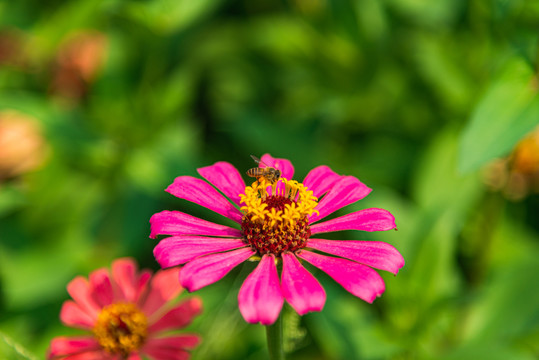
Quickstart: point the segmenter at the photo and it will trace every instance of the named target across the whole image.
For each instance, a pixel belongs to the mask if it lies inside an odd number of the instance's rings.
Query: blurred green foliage
[[[389,209],[397,219],[398,231],[378,234],[346,232],[331,236],[342,239],[369,239],[390,242],[403,253],[407,264],[395,278],[385,273],[386,293],[371,306],[352,296],[325,275],[316,271],[329,296],[324,311],[299,318],[287,308],[289,359],[533,359],[539,357],[539,231],[537,194],[513,203],[483,186],[479,170],[493,158],[507,155],[519,140],[538,123],[537,76],[539,5],[527,0],[286,0],[280,1],[168,0],[124,1],[120,0],[4,1],[0,2],[0,111],[14,110],[37,119],[47,145],[48,158],[39,169],[3,179],[0,185],[0,358],[5,359],[42,358],[53,336],[78,333],[61,325],[58,316],[62,302],[68,298],[65,286],[73,277],[110,264],[117,257],[132,256],[144,267],[158,269],[151,252],[157,241],[148,239],[150,216],[157,211],[178,209],[222,224],[223,218],[164,193],[163,189],[178,175],[196,175],[196,168],[225,160],[244,170],[253,166],[249,155],[267,153],[294,161],[298,181],[314,166],[326,164],[339,173],[355,175],[375,190],[369,197],[345,210],[378,207]],[[250,267],[238,268],[220,282],[197,292],[204,302],[205,312],[188,330],[202,334],[204,342],[194,353],[194,359],[267,359],[263,327],[245,324],[237,309],[237,292]],[[90,34],[89,50],[71,44],[79,33]]]

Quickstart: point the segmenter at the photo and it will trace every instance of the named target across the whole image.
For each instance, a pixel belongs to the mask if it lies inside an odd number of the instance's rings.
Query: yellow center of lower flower
[[[96,323],[93,329],[94,334],[101,347],[111,354],[117,354],[126,358],[131,352],[139,350],[142,346],[147,336],[147,318],[133,303],[116,303],[104,307],[99,315]]]
[[[244,214],[241,225],[245,241],[249,244],[261,255],[270,253],[278,256],[286,251],[292,252],[304,247],[311,234],[307,216],[319,211],[314,209],[318,204],[318,199],[302,184],[294,180],[289,180],[282,178],[277,183],[271,183],[262,178],[261,182],[255,181],[252,185],[245,188],[245,194],[240,195],[241,203],[246,204],[240,208]]]

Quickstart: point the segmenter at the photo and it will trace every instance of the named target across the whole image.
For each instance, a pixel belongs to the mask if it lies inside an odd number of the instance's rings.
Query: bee
[[[252,168],[247,171],[247,175],[251,177],[256,177],[259,182],[264,177],[269,183],[275,183],[279,179],[281,175],[281,171],[269,166],[263,162],[258,158],[252,155],[251,157],[256,163],[261,164],[265,166],[264,168],[258,167]]]

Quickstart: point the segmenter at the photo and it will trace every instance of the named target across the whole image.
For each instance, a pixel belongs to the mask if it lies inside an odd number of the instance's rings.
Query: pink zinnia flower
[[[127,258],[114,261],[112,265],[112,277],[107,269],[99,269],[91,273],[88,280],[81,276],[75,278],[68,284],[67,289],[73,300],[64,301],[60,316],[64,324],[90,331],[88,335],[69,337],[58,337],[52,340],[48,353],[48,359],[91,360],[138,360],[144,357],[154,360],[188,359],[190,355],[186,350],[196,347],[200,341],[198,335],[188,334],[170,334],[170,330],[180,329],[190,324],[193,318],[201,312],[201,301],[197,298],[186,299],[174,307],[169,304],[182,290],[177,280],[179,269],[160,270],[152,277],[151,271],[145,270],[138,272],[135,262]],[[167,335],[160,335],[166,331]]]
[[[278,317],[285,299],[301,315],[311,311],[322,311],[326,298],[325,291],[312,274],[301,264],[304,260],[325,272],[352,294],[370,303],[385,290],[383,279],[373,268],[385,270],[395,274],[404,264],[404,259],[394,247],[384,242],[370,241],[340,241],[311,238],[312,235],[335,231],[348,230],[376,231],[395,229],[394,217],[387,211],[377,208],[364,209],[324,222],[319,221],[339,209],[366,197],[372,191],[355,177],[338,175],[326,166],[320,166],[310,171],[302,183],[292,180],[294,169],[289,160],[272,158],[268,153],[262,157],[262,163],[281,171],[281,178],[275,184],[262,179],[247,187],[236,167],[223,161],[197,170],[209,182],[189,176],[178,176],[166,191],[177,197],[190,201],[214,211],[238,223],[238,229],[209,222],[178,211],[163,211],[151,216],[151,238],[164,234],[172,236],[163,239],[154,249],[154,255],[163,268],[185,264],[180,274],[180,283],[191,292],[220,280],[235,267],[248,259],[261,261],[240,288],[238,299],[240,312],[248,323],[272,324]],[[279,281],[278,267],[281,263],[282,267]]]

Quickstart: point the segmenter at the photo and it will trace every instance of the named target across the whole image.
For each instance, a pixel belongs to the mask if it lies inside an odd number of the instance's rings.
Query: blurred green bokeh
[[[196,175],[196,168],[227,160],[243,172],[253,166],[250,154],[289,158],[294,163],[299,181],[314,167],[325,163],[338,173],[355,175],[375,191],[367,198],[338,213],[372,207],[388,208],[397,218],[398,231],[379,233],[342,232],[330,238],[379,240],[391,243],[404,255],[407,263],[396,278],[385,273],[386,293],[371,305],[353,297],[327,276],[313,269],[329,295],[324,311],[298,318],[289,307],[286,311],[289,359],[536,359],[539,355],[539,196],[513,197],[488,190],[481,175],[491,161],[509,154],[517,142],[539,123],[537,87],[539,3],[525,0],[290,0],[276,1],[172,0],[124,1],[120,0],[4,1],[0,1],[0,114],[15,113],[30,119],[36,133],[44,138],[33,155],[41,165],[24,171],[0,173],[0,359],[42,359],[52,337],[78,332],[62,326],[58,318],[62,302],[69,298],[64,286],[73,278],[109,264],[117,257],[133,256],[142,267],[158,269],[151,251],[158,241],[149,239],[149,217],[157,211],[176,209],[223,224],[223,217],[164,193],[164,188],[178,175]],[[193,359],[267,359],[263,326],[246,324],[237,310],[237,292],[250,267],[238,268],[221,281],[198,292],[206,311],[188,329],[203,335],[203,344],[193,352]],[[8,151],[0,145],[0,157]]]

